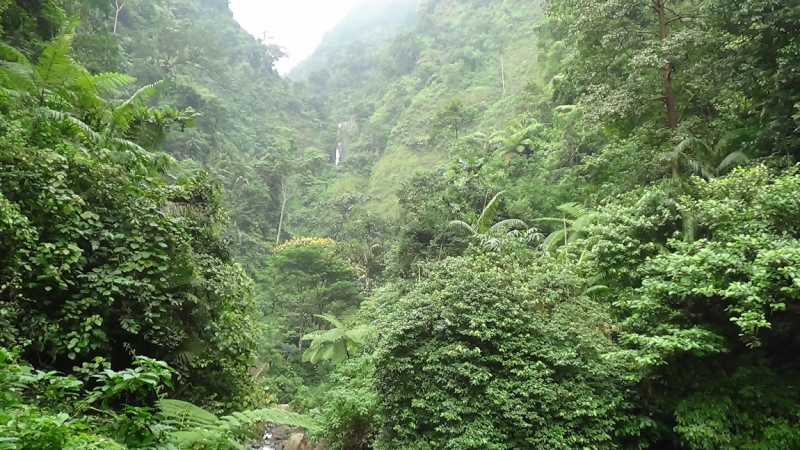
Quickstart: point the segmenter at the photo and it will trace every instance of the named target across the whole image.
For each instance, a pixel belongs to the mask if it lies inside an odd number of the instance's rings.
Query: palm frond
[[[493,234],[514,229],[523,229],[528,226],[521,220],[517,219],[508,219],[498,222],[490,227],[487,234]]]
[[[707,155],[711,153],[711,148],[702,140],[695,137],[687,137],[680,142],[674,149],[675,152],[685,154],[692,150],[697,154],[701,153]]]
[[[721,161],[716,170],[718,174],[722,172],[730,167],[746,162],[749,158],[744,152],[740,151],[734,151],[729,154]]]
[[[506,191],[500,191],[487,203],[477,220],[475,228],[479,232],[484,232],[489,229],[489,225],[494,215],[495,211],[499,205],[499,199]]]
[[[472,235],[477,234],[477,230],[472,226],[464,221],[458,220],[451,220],[448,225],[452,228],[461,229],[459,230],[465,231]]]

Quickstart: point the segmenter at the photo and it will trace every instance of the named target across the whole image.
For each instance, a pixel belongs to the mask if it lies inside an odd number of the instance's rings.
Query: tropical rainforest
[[[285,50],[249,34],[236,23],[226,0],[0,0],[0,450],[180,449],[477,450],[548,449],[759,450],[800,449],[800,361],[800,223],[800,2],[771,0],[366,0],[325,36],[316,53],[284,77],[273,68]]]

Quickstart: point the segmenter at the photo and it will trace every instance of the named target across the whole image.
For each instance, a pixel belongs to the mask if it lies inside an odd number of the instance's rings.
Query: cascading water
[[[264,444],[257,449],[259,450],[276,450],[275,446],[272,442],[272,433],[268,432],[266,432],[263,437],[263,440]]]

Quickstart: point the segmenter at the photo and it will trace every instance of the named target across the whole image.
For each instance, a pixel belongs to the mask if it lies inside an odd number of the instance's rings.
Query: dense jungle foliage
[[[225,0],[0,0],[0,450],[176,449],[485,450],[540,449],[800,449],[800,305],[800,154],[800,3],[769,0],[550,0],[366,0],[326,37],[316,53],[285,79],[273,70],[283,51],[250,36],[236,23]]]

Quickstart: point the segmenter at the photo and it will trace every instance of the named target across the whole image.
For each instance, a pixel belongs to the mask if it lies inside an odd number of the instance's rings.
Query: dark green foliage
[[[612,325],[603,307],[577,294],[579,281],[570,266],[560,266],[547,259],[537,259],[534,266],[524,263],[536,256],[525,252],[509,257],[449,258],[431,268],[427,275],[383,322],[376,363],[376,380],[383,417],[379,448],[418,449],[613,448],[614,429],[624,422],[627,403],[625,392],[626,368],[608,357],[617,349],[604,333]]]
[[[573,0],[404,0],[362,5],[329,35],[297,83],[279,77],[272,67],[282,52],[247,35],[221,0],[118,1],[84,0],[0,1],[0,344],[16,350],[0,350],[0,449],[123,448],[241,448],[254,423],[280,420],[316,428],[330,449],[785,449],[800,448],[797,310],[800,277],[798,152],[800,7],[781,1]],[[277,401],[317,417],[319,426],[300,416],[264,408]],[[345,157],[337,166],[325,162],[341,142]]]
[[[373,382],[374,356],[366,355],[346,361],[332,373],[320,410],[318,420],[322,433],[325,437],[326,443],[331,450],[364,450],[372,448],[380,423],[378,404],[378,395]]]
[[[443,136],[459,139],[459,131],[463,134],[465,128],[473,122],[477,118],[478,114],[476,109],[465,105],[458,99],[451,99],[445,104],[444,108],[436,112],[431,121],[431,140],[436,140]]]
[[[791,305],[797,298],[798,269],[800,262],[797,222],[800,208],[795,195],[800,187],[796,168],[777,176],[764,166],[737,170],[723,179],[694,180],[693,193],[674,202],[663,196],[650,194],[631,206],[612,205],[600,211],[597,223],[588,227],[592,263],[610,290],[623,321],[622,343],[636,351],[631,354],[646,370],[640,384],[642,414],[656,420],[655,436],[645,436],[645,441],[666,441],[692,448],[755,448],[792,447],[798,445],[796,409],[800,399],[790,387],[797,383],[798,368],[792,355],[796,354],[796,311]],[[677,233],[679,218],[690,219],[694,230],[689,240]]]
[[[261,295],[262,308],[266,314],[278,316],[287,332],[293,336],[298,348],[303,348],[302,342],[307,333],[323,326],[327,327],[329,322],[317,315],[324,314],[340,315],[344,312],[358,306],[361,299],[356,283],[356,274],[346,261],[337,254],[332,240],[315,238],[296,238],[279,246],[267,261],[267,268],[261,277],[270,282],[269,286]]]
[[[136,354],[169,360],[181,370],[181,388],[192,387],[189,398],[211,401],[217,396],[227,402],[244,401],[251,382],[246,372],[255,348],[252,338],[254,305],[250,297],[250,282],[240,267],[232,262],[220,232],[226,221],[216,184],[205,174],[170,182],[171,158],[154,150],[172,122],[188,124],[177,110],[148,108],[145,100],[155,94],[155,86],[144,86],[122,101],[113,97],[134,78],[114,73],[91,75],[71,58],[71,34],[63,34],[47,44],[35,65],[9,47],[0,74],[4,107],[0,112],[0,199],[4,213],[0,235],[0,297],[3,303],[3,345],[23,347],[25,357],[43,367],[67,371],[75,364],[101,356],[119,368],[128,366]]]

